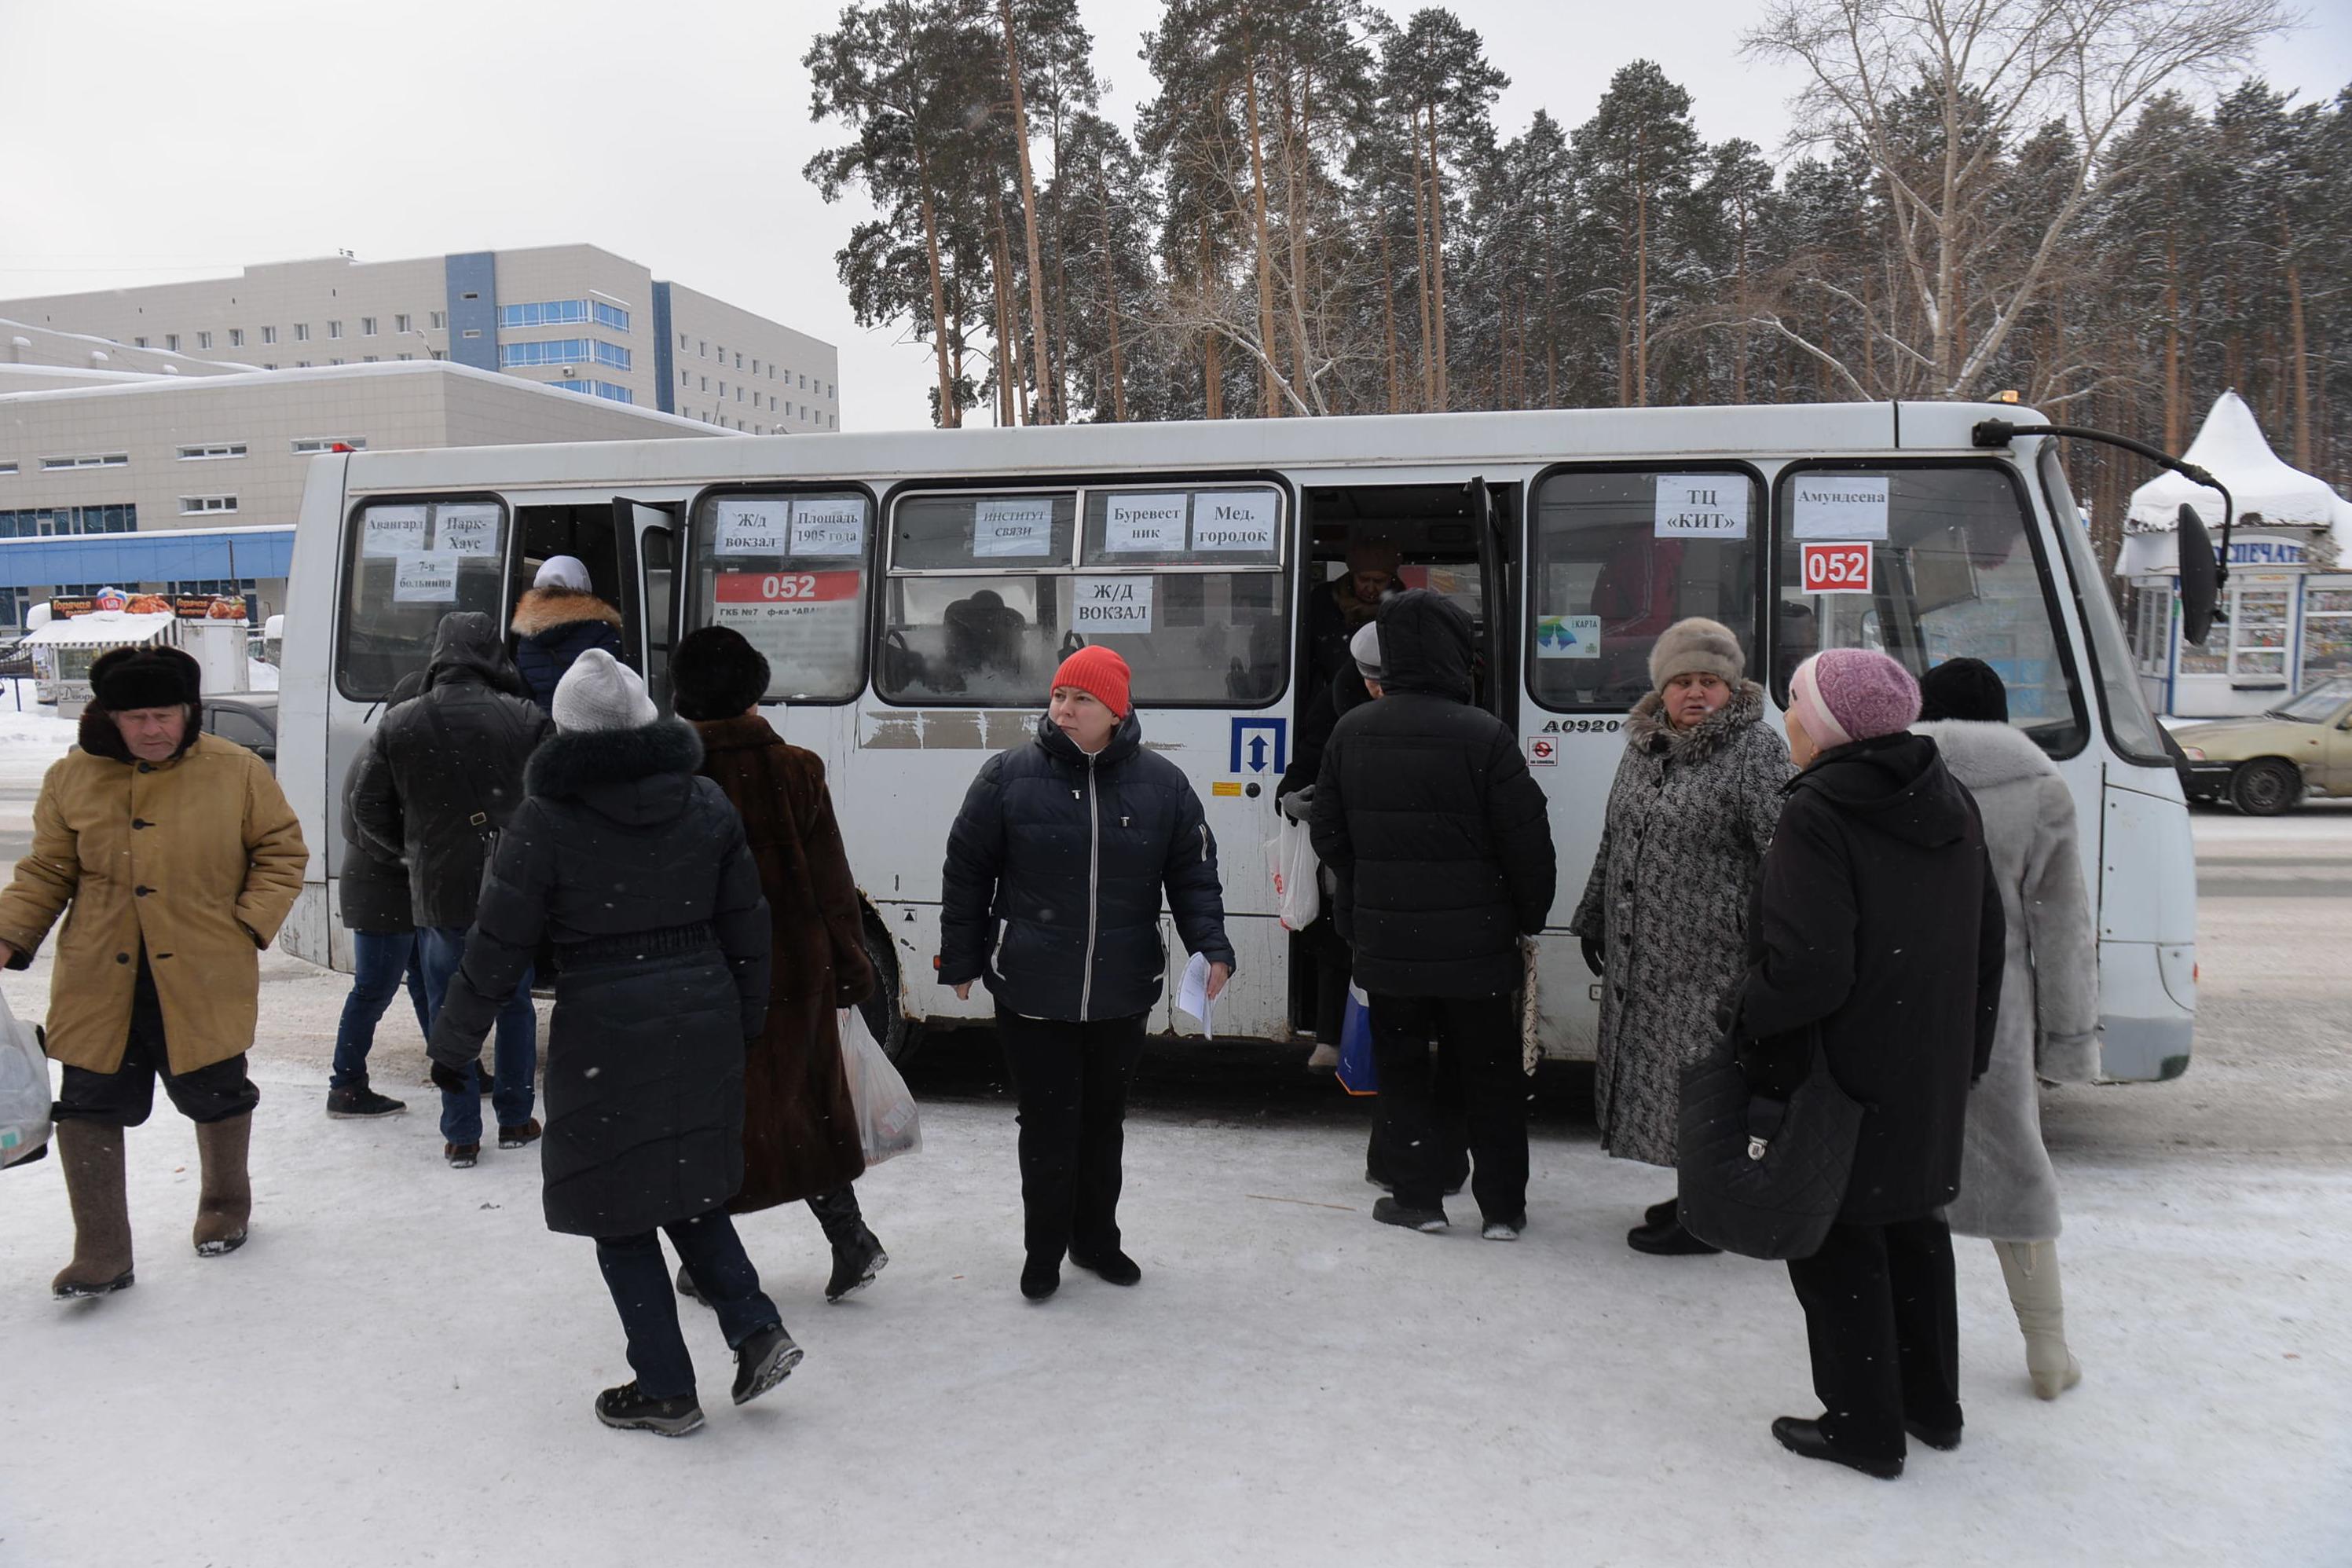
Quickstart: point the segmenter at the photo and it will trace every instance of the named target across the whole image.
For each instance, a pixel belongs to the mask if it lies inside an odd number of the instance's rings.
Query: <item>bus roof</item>
[[[1970,450],[1969,427],[1991,416],[2030,423],[2040,416],[2018,405],[1962,403],[1838,404],[1490,412],[749,437],[730,440],[623,440],[357,453],[348,458],[347,488],[371,491],[532,484],[669,484],[807,478],[916,478],[942,474],[1015,474],[1453,466],[1538,466],[1554,461]]]

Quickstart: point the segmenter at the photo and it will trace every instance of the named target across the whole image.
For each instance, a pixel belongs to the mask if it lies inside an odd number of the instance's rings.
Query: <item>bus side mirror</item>
[[[2210,537],[2194,507],[2185,502],[2179,506],[2178,523],[2178,563],[2185,641],[2199,647],[2205,645],[2215,617],[2219,586],[2218,555]]]

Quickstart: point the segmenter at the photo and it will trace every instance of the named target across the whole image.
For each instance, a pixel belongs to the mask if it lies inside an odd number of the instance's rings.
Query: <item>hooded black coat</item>
[[[1185,949],[1230,966],[1235,960],[1224,930],[1215,842],[1190,782],[1173,763],[1142,748],[1140,722],[1130,710],[1103,752],[1090,758],[1045,717],[1034,740],[984,763],[950,830],[944,869],[939,979],[950,986],[979,978],[1005,1009],[1025,1016],[1062,1020],[1111,1019],[1146,1013],[1160,997],[1166,964],[1158,927],[1163,892]]]
[[[549,1228],[593,1237],[635,1235],[726,1204],[741,1185],[745,1046],[763,1029],[771,973],[769,913],[740,818],[716,783],[695,775],[703,750],[691,726],[670,719],[642,729],[559,733],[530,759],[529,795],[501,835],[473,929],[428,1045],[433,1059],[459,1068],[478,1059],[482,1040],[546,938],[561,956],[546,1059],[543,1183]]]
[[[1528,772],[1513,734],[1493,715],[1470,705],[1474,634],[1467,614],[1439,594],[1414,589],[1384,600],[1380,615],[1383,695],[1340,716],[1326,748],[1310,818],[1318,858],[1335,873],[1337,928],[1354,951],[1354,978],[1367,992],[1414,996],[1488,996],[1510,993],[1522,983],[1518,938],[1541,931],[1556,892],[1556,858],[1543,793]]]
[[[405,864],[414,921],[418,927],[463,928],[473,923],[489,847],[522,799],[524,763],[553,729],[548,716],[527,700],[494,622],[485,614],[461,611],[442,619],[421,693],[389,708],[376,726],[350,796],[351,818],[362,842],[379,857]]]
[[[1749,965],[1736,999],[1749,1074],[1766,1092],[1785,1094],[1808,1068],[1811,1034],[1817,1027],[1832,1076],[1865,1110],[1842,1221],[1873,1226],[1927,1216],[1958,1192],[1969,1083],[1987,1069],[1994,1039],[2004,961],[2005,921],[1975,801],[1951,775],[1931,739],[1904,732],[1854,742],[1823,753],[1785,786],[1786,803],[1764,861],[1748,929]]]

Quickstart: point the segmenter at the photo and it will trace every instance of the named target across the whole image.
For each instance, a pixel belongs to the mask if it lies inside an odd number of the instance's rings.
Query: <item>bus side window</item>
[[[384,697],[401,678],[425,668],[436,631],[444,616],[459,610],[485,612],[503,632],[502,595],[508,512],[496,500],[372,501],[354,509],[347,525],[343,552],[342,605],[335,658],[336,688],[348,699],[370,703]]]
[[[869,507],[863,493],[835,489],[780,493],[740,492],[707,496],[697,506],[691,533],[688,602],[689,624],[727,626],[741,634],[769,662],[772,683],[768,701],[840,702],[855,699],[862,688]],[[657,647],[668,639],[667,600],[674,546],[666,530],[650,530],[644,536],[649,638]],[[882,657],[886,668],[900,660],[902,651],[885,639]]]

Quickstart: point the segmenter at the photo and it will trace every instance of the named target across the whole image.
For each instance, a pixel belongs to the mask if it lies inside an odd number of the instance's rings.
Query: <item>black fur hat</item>
[[[2006,689],[1998,674],[1981,659],[1964,657],[1946,660],[1930,669],[1919,681],[1922,703],[1921,717],[1923,721],[1968,721],[2006,723],[2010,720]]]
[[[670,668],[674,709],[678,717],[692,721],[709,721],[734,718],[755,706],[766,694],[772,675],[767,659],[738,632],[727,626],[709,626],[694,631],[682,639],[673,652]]]
[[[138,646],[115,648],[100,657],[90,667],[90,680],[95,704],[111,712],[201,703],[201,670],[196,659],[180,649],[165,646]]]

